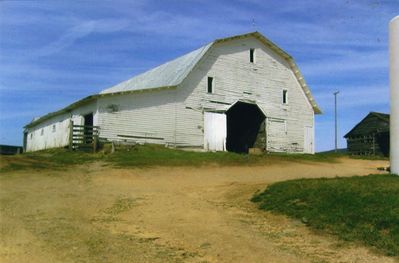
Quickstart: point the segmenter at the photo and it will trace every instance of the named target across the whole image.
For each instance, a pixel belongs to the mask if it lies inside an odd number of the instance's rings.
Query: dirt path
[[[29,258],[31,262],[40,262],[44,258],[52,258],[56,261],[78,262],[77,257],[84,262],[134,262],[340,262],[394,262],[394,259],[381,256],[363,247],[339,241],[333,237],[311,232],[300,222],[258,210],[249,200],[256,191],[263,190],[267,184],[286,179],[363,175],[377,172],[376,167],[385,166],[387,162],[344,159],[339,163],[287,163],[262,167],[216,167],[194,168],[114,169],[97,164],[78,172],[72,177],[66,172],[60,172],[62,176],[42,175],[30,175],[30,179],[36,178],[35,183],[23,186],[22,174],[2,178],[2,191],[18,179],[19,186],[8,192],[8,196],[18,193],[25,198],[2,215],[2,224],[18,230],[13,233],[2,232],[0,255],[4,262],[15,262]],[[71,227],[70,220],[79,232],[64,233],[64,228]],[[27,208],[24,202],[41,202],[36,208]],[[43,234],[49,225],[56,229],[55,233]],[[75,243],[65,245],[65,238],[71,238]],[[38,187],[42,187],[40,193],[28,194]],[[100,235],[92,244],[86,242],[96,235]],[[36,219],[31,223],[26,216],[32,216]],[[52,196],[53,200],[44,201],[47,196]],[[85,250],[81,248],[82,244],[90,247]],[[47,182],[47,188],[42,186],[43,182]],[[64,239],[55,238],[61,235]]]

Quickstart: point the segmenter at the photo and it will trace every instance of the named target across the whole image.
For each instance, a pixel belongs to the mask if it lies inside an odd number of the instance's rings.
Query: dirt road
[[[281,163],[264,167],[227,167],[127,169],[113,169],[100,163],[93,164],[89,167],[81,167],[72,171],[18,173],[2,176],[1,181],[1,237],[0,257],[3,262],[394,262],[394,259],[385,257],[358,245],[345,243],[325,234],[311,232],[300,222],[281,216],[258,210],[255,205],[248,201],[256,191],[263,190],[267,184],[287,179],[363,175],[377,172],[376,168],[387,165],[385,161],[370,161],[343,159],[338,163]]]

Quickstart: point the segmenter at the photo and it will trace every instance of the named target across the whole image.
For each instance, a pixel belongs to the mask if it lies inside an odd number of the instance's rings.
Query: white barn
[[[82,99],[60,110],[35,119],[24,127],[24,146],[27,152],[50,148],[68,146],[70,137],[70,124],[99,126],[99,136],[102,140],[115,141],[134,141],[140,143],[151,143],[216,151],[248,152],[249,148],[261,148],[270,152],[291,152],[314,153],[314,115],[321,112],[292,57],[258,32],[250,33],[216,40],[198,49],[94,95]]]

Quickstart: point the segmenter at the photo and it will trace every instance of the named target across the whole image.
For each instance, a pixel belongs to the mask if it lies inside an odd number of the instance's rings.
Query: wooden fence
[[[72,150],[87,150],[91,151],[96,152],[98,145],[99,127],[97,126],[79,125],[75,125],[71,124],[70,126],[69,143],[69,149]]]

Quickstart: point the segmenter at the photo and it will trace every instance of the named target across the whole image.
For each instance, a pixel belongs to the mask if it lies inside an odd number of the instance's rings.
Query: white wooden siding
[[[239,40],[233,40],[226,43],[221,43],[212,48],[183,83],[177,96],[183,99],[185,107],[198,110],[205,109],[218,109],[225,104],[232,104],[239,100],[249,100],[257,104],[269,118],[282,119],[286,121],[287,133],[285,145],[279,145],[271,146],[278,151],[296,151],[303,152],[304,144],[304,126],[314,127],[313,122],[314,112],[302,89],[287,62],[254,38],[248,38]],[[177,127],[186,131],[191,128],[193,133],[198,135],[197,141],[202,140],[203,135],[191,127],[196,127],[195,123],[201,124],[203,117],[197,114],[189,116],[189,125],[184,125]],[[214,77],[215,92],[211,95],[206,92],[208,75]],[[255,63],[249,63],[249,48],[256,48],[256,58]],[[282,104],[282,89],[287,89],[289,98],[287,104]]]
[[[97,116],[96,112],[97,110],[96,101],[91,103],[75,109],[70,113],[66,113],[59,115],[53,117],[31,128],[27,129],[26,152],[35,151],[52,148],[56,148],[68,146],[69,142],[69,128],[70,120],[72,120],[74,124],[78,124],[79,125],[83,124],[83,115],[93,112],[93,121],[95,126],[97,123]],[[53,125],[55,125],[55,132],[53,132]]]
[[[123,141],[132,141],[148,143],[174,144],[176,128],[175,115],[176,106],[175,99],[176,89],[171,90],[153,91],[147,91],[139,93],[111,96],[98,99],[98,123],[100,127],[100,137],[110,140]],[[116,105],[117,111],[110,111],[110,105]]]

